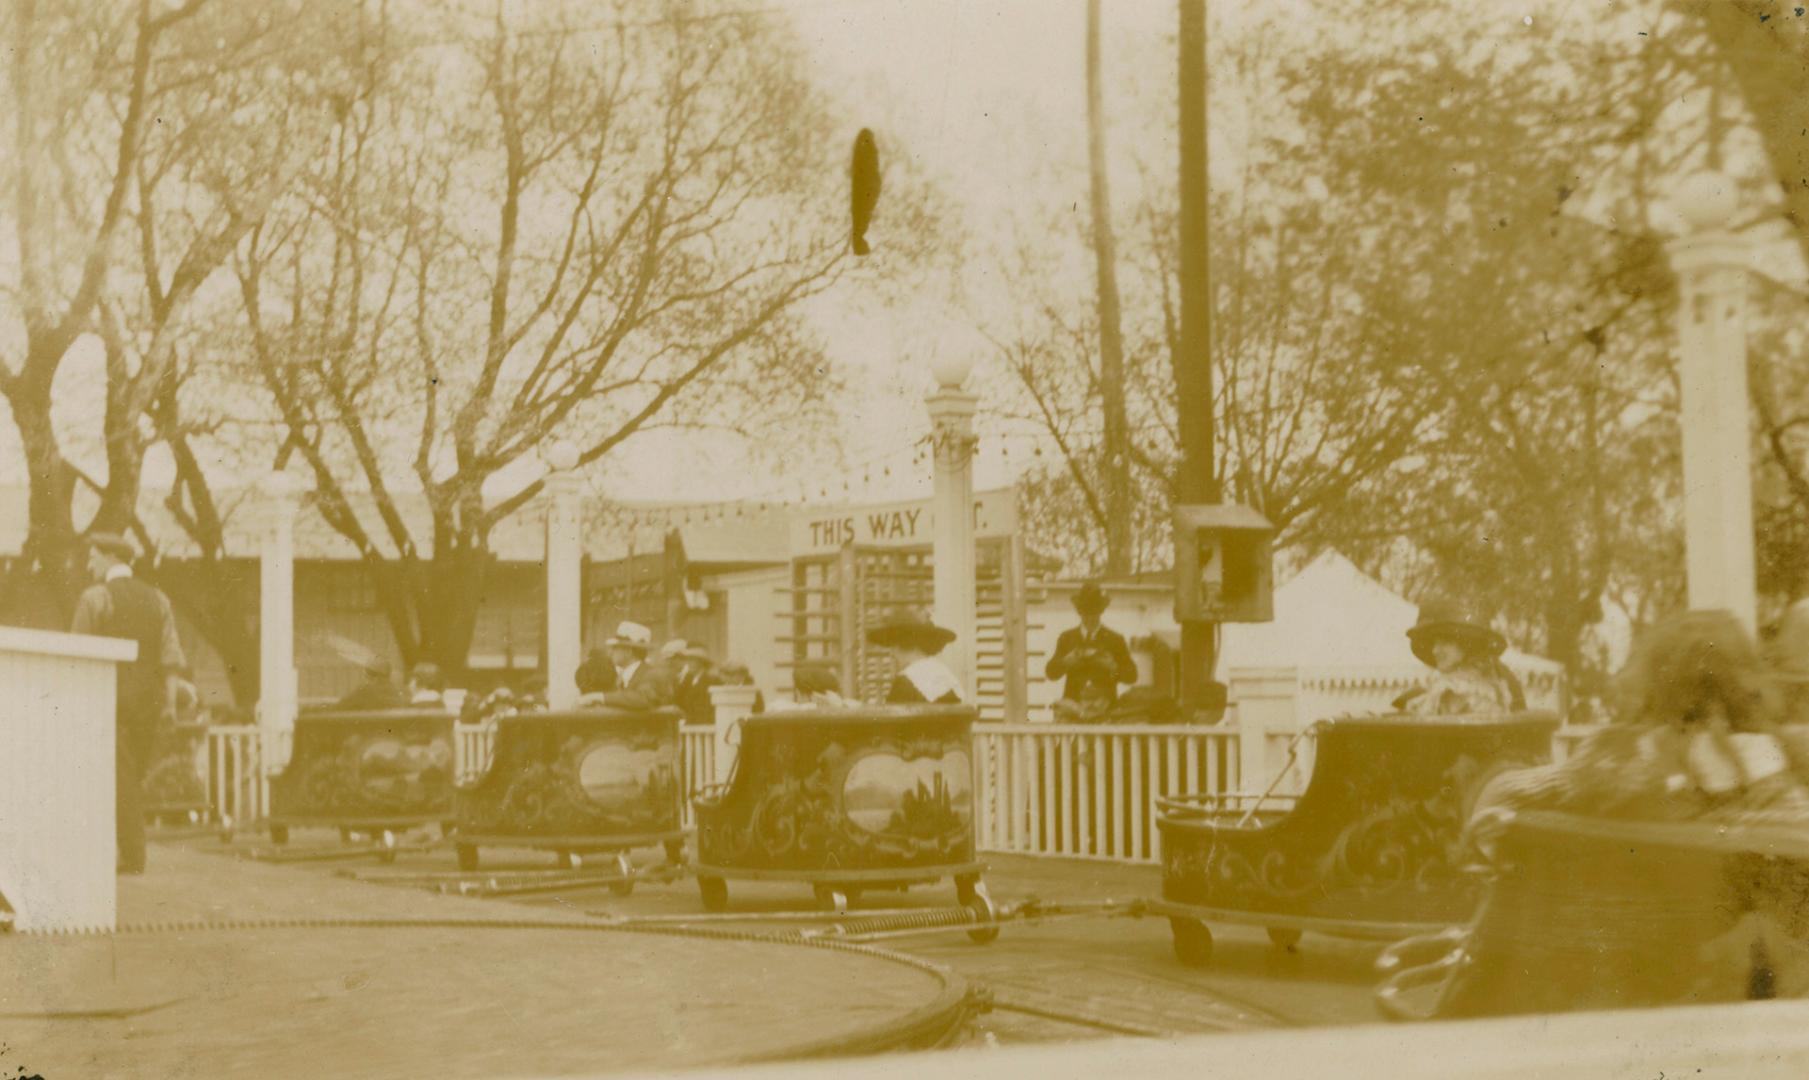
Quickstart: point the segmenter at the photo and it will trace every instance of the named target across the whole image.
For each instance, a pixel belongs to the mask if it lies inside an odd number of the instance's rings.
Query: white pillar
[[[545,478],[546,504],[545,528],[547,700],[550,710],[573,708],[578,696],[574,676],[579,664],[582,633],[582,611],[580,493],[582,480],[574,470],[578,454],[568,443],[551,444],[543,456],[551,471]]]
[[[944,652],[942,657],[961,684],[965,700],[974,702],[975,589],[976,569],[972,461],[977,441],[973,427],[978,397],[959,389],[966,376],[966,365],[957,363],[938,368],[936,375],[941,387],[926,400],[933,428],[934,459],[933,520],[933,622],[958,634],[956,639]]]
[[[1678,206],[1691,231],[1669,244],[1669,253],[1679,281],[1678,342],[1681,397],[1688,604],[1693,609],[1718,608],[1731,610],[1750,632],[1756,630],[1756,593],[1745,316],[1745,301],[1751,248],[1728,228],[1738,203],[1731,179],[1717,174],[1702,174],[1686,183]]]
[[[1284,767],[1286,746],[1297,730],[1296,705],[1298,694],[1298,672],[1292,668],[1239,669],[1229,674],[1228,696],[1235,709],[1239,746],[1239,791],[1259,794],[1266,791]],[[1276,789],[1284,792],[1299,791],[1298,778],[1291,778]]]
[[[713,783],[722,784],[728,782],[737,757],[739,742],[738,723],[751,714],[758,690],[752,686],[712,686],[709,691],[714,714]]]
[[[294,649],[294,556],[293,533],[299,483],[287,473],[270,473],[259,485],[263,499],[263,531],[259,562],[259,631],[260,659],[257,716],[263,745],[279,756],[292,731],[297,710],[297,685]],[[267,768],[281,766],[282,760],[266,761]]]

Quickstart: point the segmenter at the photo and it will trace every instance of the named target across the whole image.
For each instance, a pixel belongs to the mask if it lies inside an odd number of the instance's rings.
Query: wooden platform
[[[48,1077],[338,1077],[421,1075],[451,1078],[584,1073],[777,1059],[905,1046],[960,1023],[966,985],[946,971],[879,952],[613,929],[581,914],[378,887],[302,871],[164,847],[156,849],[150,874],[121,881],[121,926],[147,928],[93,936],[0,936],[0,1017],[8,1063]]]

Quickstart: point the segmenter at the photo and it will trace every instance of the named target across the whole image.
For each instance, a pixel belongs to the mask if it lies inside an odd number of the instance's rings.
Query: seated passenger
[[[816,708],[835,708],[846,707],[849,703],[841,695],[839,678],[831,667],[821,664],[809,664],[798,667],[793,673],[793,695],[795,704],[799,707]]]
[[[1695,611],[1669,618],[1645,635],[1621,678],[1624,701],[1614,723],[1584,743],[1563,763],[1503,773],[1484,788],[1477,800],[1470,830],[1485,847],[1499,827],[1499,812],[1538,809],[1649,820],[1709,820],[1734,822],[1758,813],[1809,814],[1809,731],[1777,724],[1777,698],[1752,641],[1738,621],[1726,611]]]
[[[891,651],[899,668],[886,697],[887,704],[960,704],[963,700],[961,689],[954,675],[938,656],[956,636],[954,632],[935,625],[921,615],[907,613],[893,618],[869,631],[868,642]]]
[[[364,665],[364,681],[338,701],[336,708],[348,711],[374,711],[398,708],[404,705],[405,701],[392,680],[392,671],[389,662],[380,658],[373,658]]]
[[[408,704],[412,706],[444,706],[444,678],[439,667],[432,663],[419,663],[411,671],[406,689]]]
[[[574,674],[574,681],[581,696],[602,693],[615,688],[615,670],[606,653],[600,649],[591,649]]]
[[[686,716],[687,722],[698,725],[706,725],[714,722],[714,708],[710,696],[710,687],[717,684],[717,677],[713,671],[713,663],[707,651],[700,645],[686,643],[673,659],[676,669],[674,680],[674,702]]]
[[[655,709],[672,704],[672,688],[663,668],[646,662],[652,633],[642,624],[626,621],[618,625],[615,635],[605,641],[614,673],[615,689],[584,695],[579,704],[591,705],[598,704],[620,709],[639,710]]]
[[[1506,649],[1506,640],[1487,625],[1487,620],[1445,600],[1433,600],[1421,607],[1417,622],[1407,633],[1413,654],[1435,671],[1425,687],[1408,692],[1395,700],[1395,708],[1418,715],[1441,716],[1518,711],[1525,709],[1524,694],[1517,679],[1498,659]]]

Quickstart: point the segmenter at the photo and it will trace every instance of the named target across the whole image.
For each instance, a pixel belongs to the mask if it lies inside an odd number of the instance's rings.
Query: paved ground
[[[478,900],[365,884],[307,870],[160,846],[148,874],[121,881],[119,935],[0,935],[0,1076],[201,1078],[432,1075],[455,1080],[701,1065],[798,1054],[802,1048],[891,1044],[900,1028],[959,1017],[961,983],[931,969],[876,955],[760,940],[623,932],[581,912]]]
[[[995,943],[977,946],[959,932],[889,938],[875,943],[940,963],[992,989],[1000,1007],[976,1024],[974,1041],[1004,1044],[1129,1034],[1203,1033],[1276,1026],[1369,1023],[1377,1018],[1370,999],[1374,945],[1308,935],[1291,954],[1273,947],[1260,927],[1216,927],[1213,963],[1204,971],[1184,967],[1173,958],[1166,919],[1094,916],[1008,924]],[[1156,868],[1073,860],[992,857],[986,881],[995,900],[1007,904],[1032,898],[1055,904],[1154,897],[1160,887]],[[702,912],[697,889],[689,877],[642,877],[629,897],[614,896],[597,878],[569,889],[492,898],[483,905],[517,905],[589,918],[697,919]],[[405,851],[389,865],[366,857],[294,863],[315,873],[387,883],[380,892],[418,895],[422,888],[452,887],[458,880],[450,851]],[[810,924],[772,919],[816,910],[810,888],[795,883],[731,882],[732,921],[712,920],[711,925],[779,932],[808,928]],[[851,904],[850,918],[875,910],[927,910],[952,904],[953,888],[946,883],[899,892],[867,894]],[[553,855],[537,852],[485,852],[482,878],[494,874],[499,883],[540,880],[515,874],[555,869]],[[259,837],[242,837],[226,848],[210,838],[185,841],[184,846],[221,855],[269,854],[273,849]],[[332,832],[297,833],[289,852],[335,855],[349,851]],[[634,853],[641,870],[657,871],[665,858],[657,850]]]

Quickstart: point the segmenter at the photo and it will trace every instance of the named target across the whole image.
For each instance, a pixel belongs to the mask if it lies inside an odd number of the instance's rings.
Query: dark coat
[[[669,671],[662,665],[644,660],[634,671],[627,683],[603,694],[603,704],[620,709],[656,709],[674,704],[674,689]]]
[[[1116,701],[1118,683],[1135,683],[1137,670],[1125,637],[1101,624],[1089,644],[1082,626],[1071,627],[1059,636],[1055,653],[1046,666],[1045,673],[1049,679],[1066,678],[1062,698],[1075,701],[1080,700],[1083,689],[1090,684],[1102,685],[1109,701]]]
[[[674,683],[674,702],[685,715],[686,722],[695,725],[707,725],[714,722],[714,708],[710,695],[710,687],[718,682],[708,670],[680,674]]]

